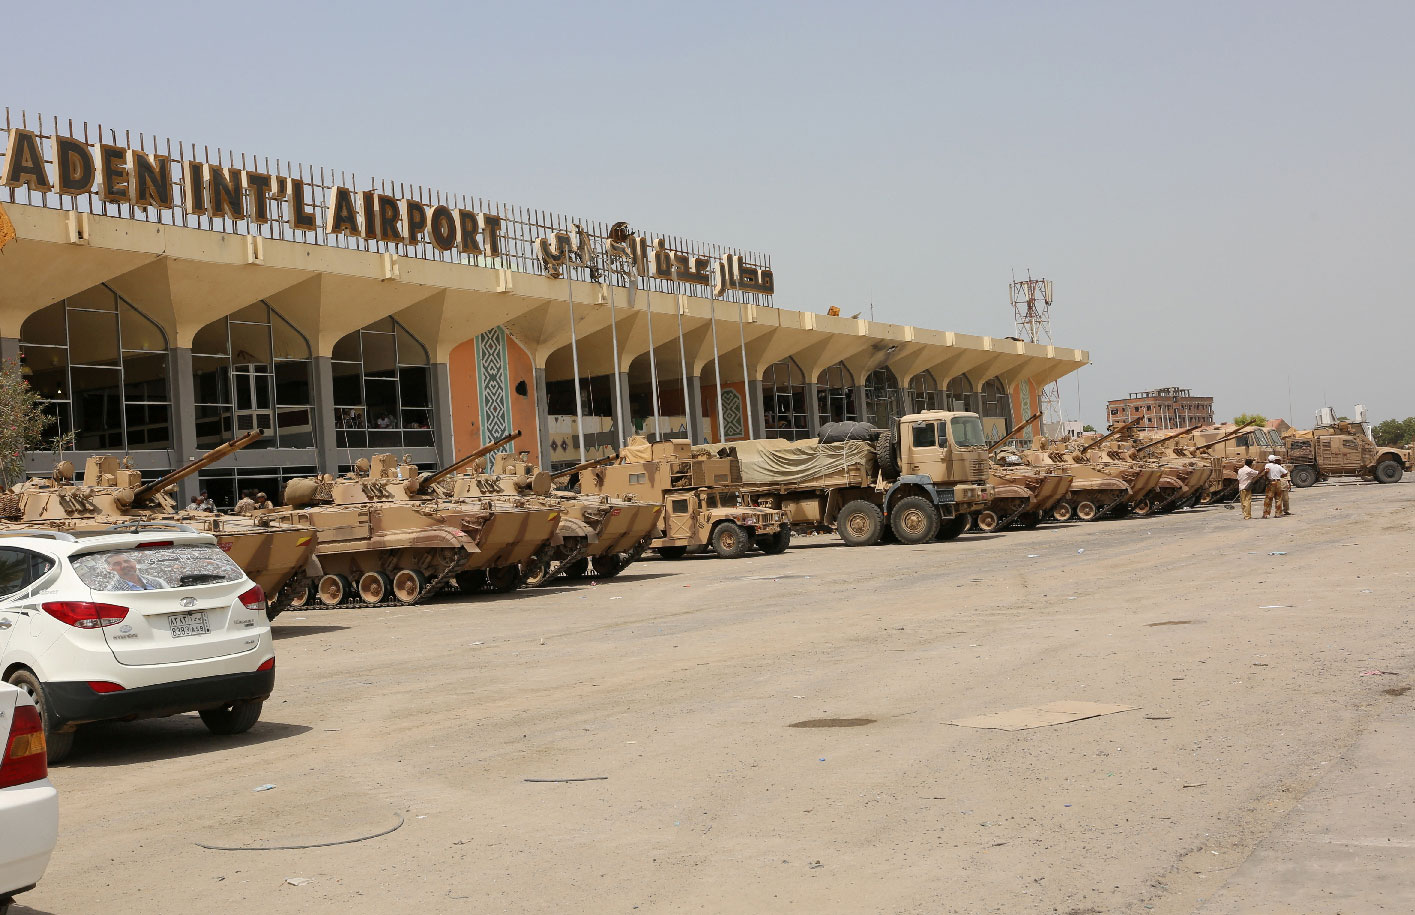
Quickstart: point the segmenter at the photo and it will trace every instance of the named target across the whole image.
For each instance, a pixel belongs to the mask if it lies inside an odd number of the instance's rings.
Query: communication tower
[[[1026,342],[1044,345],[1052,345],[1050,314],[1053,297],[1053,283],[1045,278],[1032,279],[1029,271],[1026,280],[1013,279],[1009,286],[1009,297],[1013,310],[1018,336]],[[1062,419],[1059,388],[1055,381],[1041,388],[1039,397],[1043,419],[1043,428],[1049,437],[1055,436]]]

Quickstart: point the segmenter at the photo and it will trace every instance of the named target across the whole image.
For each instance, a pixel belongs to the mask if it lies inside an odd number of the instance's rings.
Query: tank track
[[[399,602],[391,593],[381,601],[371,602],[362,599],[357,593],[357,582],[350,582],[353,586],[349,595],[338,604],[332,607],[321,604],[316,596],[300,610],[318,609],[369,608],[386,607],[410,607],[420,605],[439,592],[445,587],[448,580],[464,569],[471,557],[465,550],[455,549],[456,558],[445,567],[443,571],[430,579],[417,599],[408,603]]]

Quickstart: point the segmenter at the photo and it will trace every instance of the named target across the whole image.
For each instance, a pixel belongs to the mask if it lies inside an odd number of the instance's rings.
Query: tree
[[[8,489],[25,479],[24,454],[35,446],[43,444],[43,433],[51,421],[44,409],[44,403],[24,378],[19,363],[8,359],[0,367],[0,483]],[[72,432],[46,443],[56,451],[71,444]]]
[[[1385,447],[1400,447],[1415,441],[1415,417],[1408,417],[1403,420],[1387,419],[1377,424],[1372,428],[1373,438],[1376,444]]]
[[[1089,424],[1085,424],[1083,427],[1083,432],[1088,433],[1092,433],[1097,431],[1095,427]]]
[[[1267,419],[1264,415],[1256,413],[1242,413],[1234,417],[1233,422],[1237,425],[1242,425],[1246,423],[1250,423],[1254,425],[1261,426],[1266,425]]]

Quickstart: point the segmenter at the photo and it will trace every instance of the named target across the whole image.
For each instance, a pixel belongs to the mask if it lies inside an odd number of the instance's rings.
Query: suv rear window
[[[224,552],[214,545],[188,544],[86,553],[72,558],[71,565],[85,585],[96,591],[116,592],[166,589],[224,583],[239,581],[244,573]]]

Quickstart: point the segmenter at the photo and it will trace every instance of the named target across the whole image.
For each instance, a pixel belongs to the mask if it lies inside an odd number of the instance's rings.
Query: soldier
[[[1273,517],[1282,517],[1284,513],[1282,500],[1285,477],[1289,476],[1289,471],[1283,467],[1277,455],[1270,455],[1263,471],[1267,479],[1267,484],[1264,502],[1263,518],[1268,518],[1271,512]]]
[[[1260,471],[1253,467],[1253,458],[1247,458],[1244,462],[1244,466],[1240,467],[1237,473],[1241,506],[1244,520],[1251,520],[1253,485],[1254,481],[1261,475]]]
[[[234,514],[245,515],[249,515],[256,509],[256,503],[248,489],[237,503],[234,509]]]

